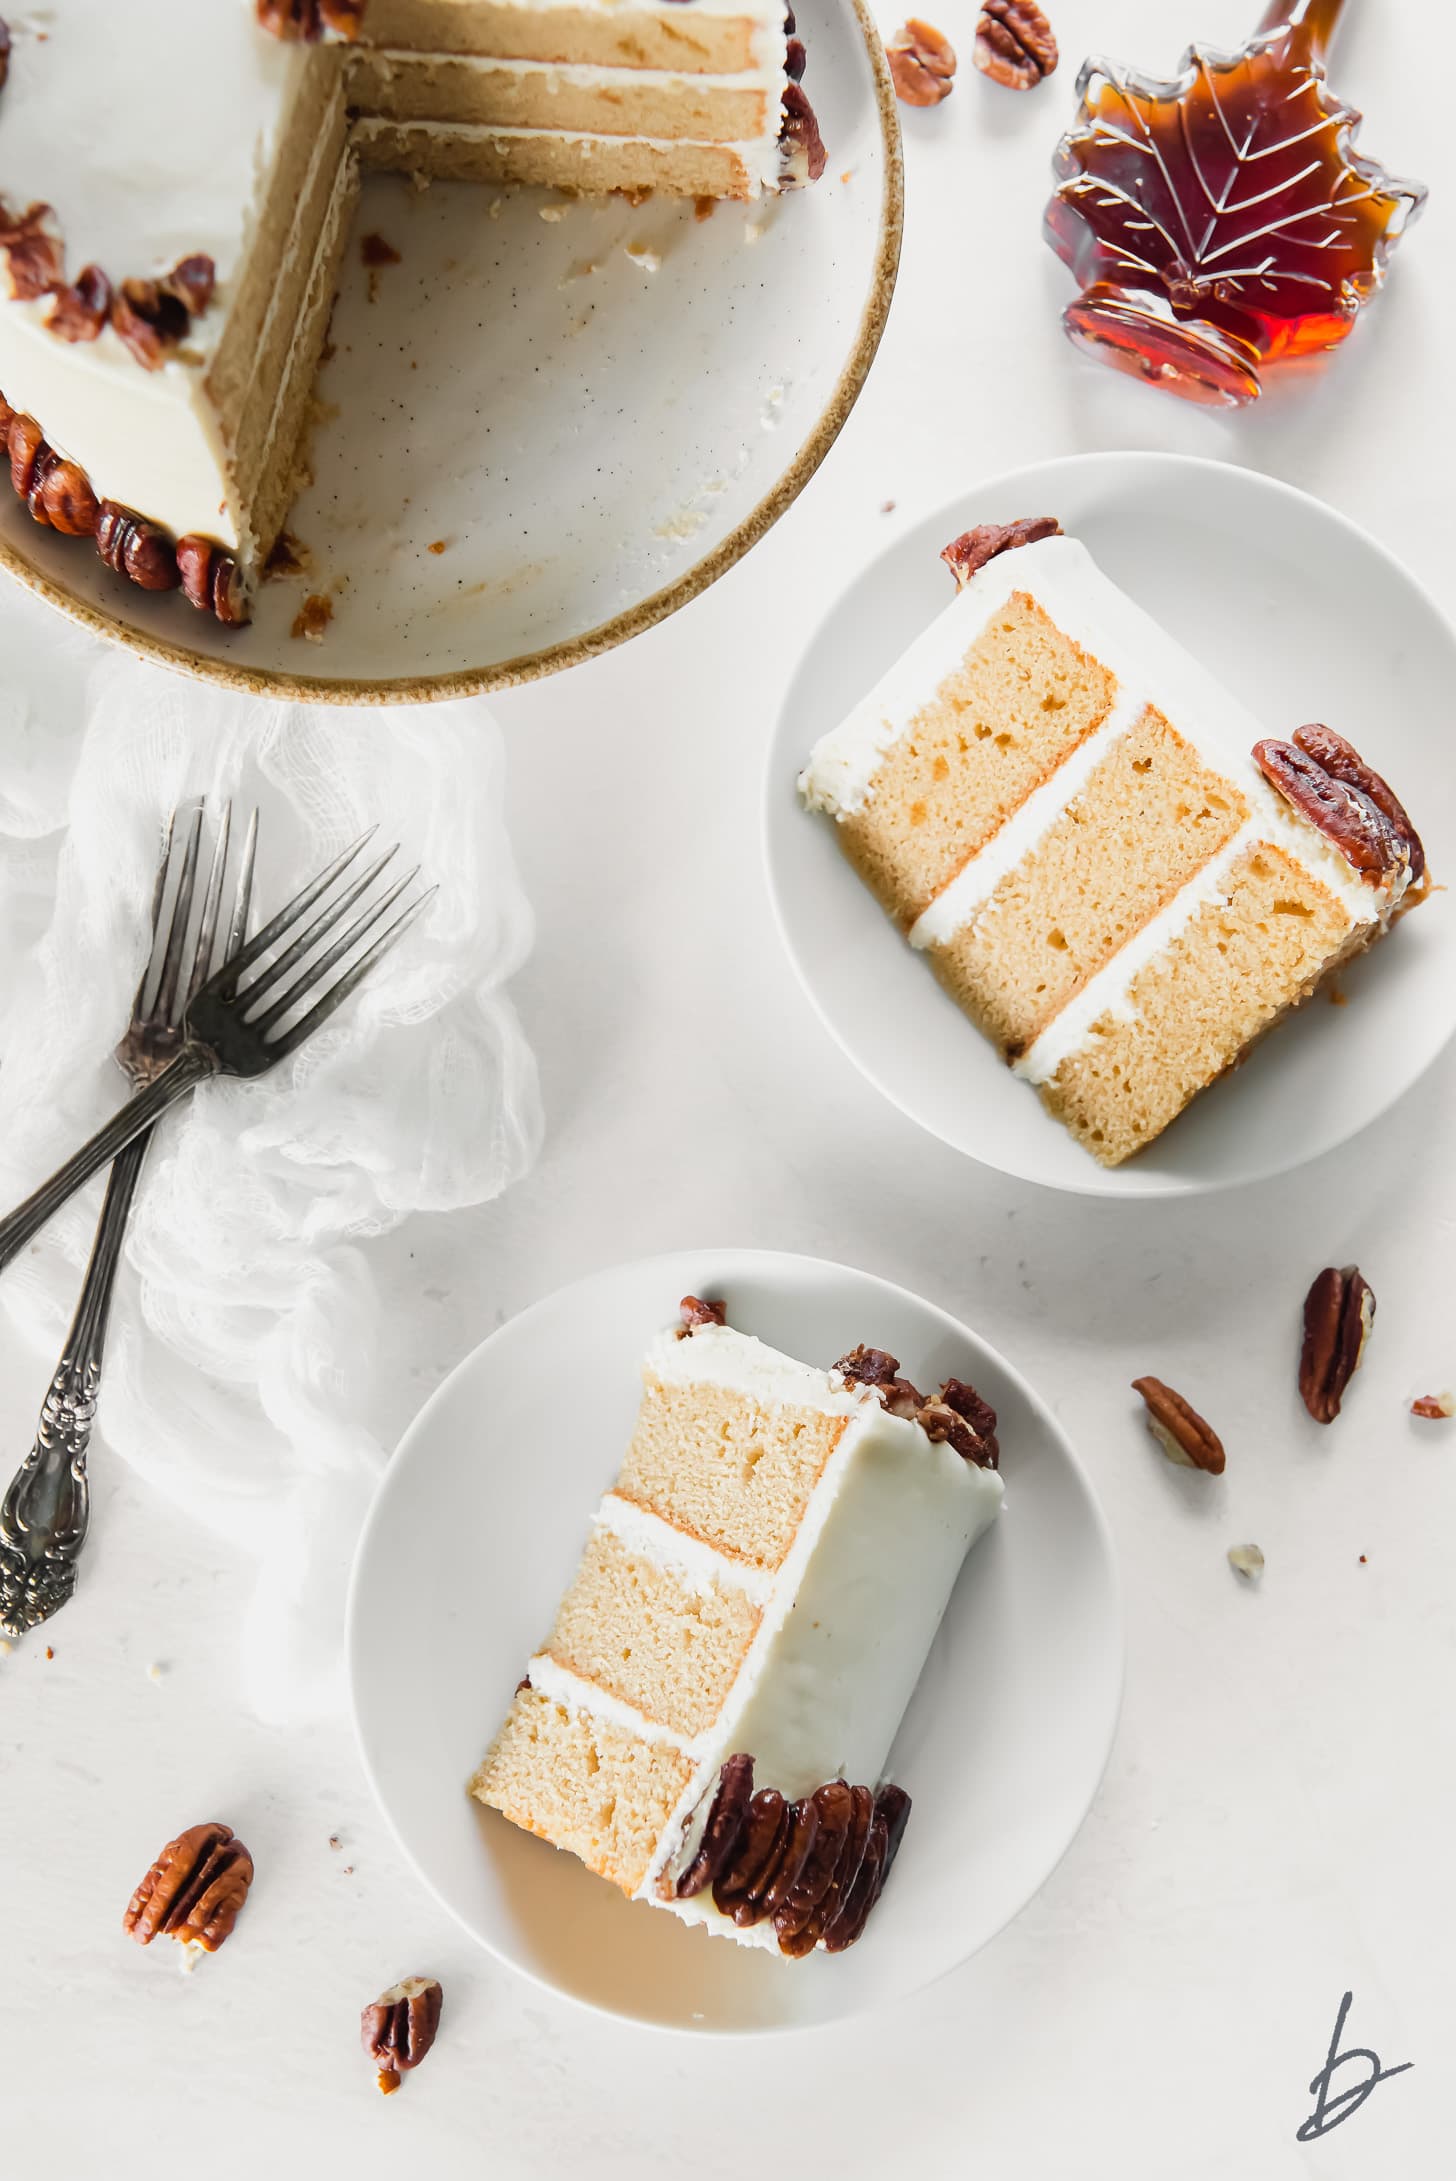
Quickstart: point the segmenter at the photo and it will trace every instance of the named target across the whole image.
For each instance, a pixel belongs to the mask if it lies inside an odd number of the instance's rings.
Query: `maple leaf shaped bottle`
[[[1424,186],[1394,178],[1352,148],[1361,117],[1330,92],[1323,61],[1345,0],[1273,0],[1252,37],[1238,54],[1188,48],[1177,79],[1158,82],[1107,60],[1088,60],[1079,74],[1080,115],[1056,151],[1057,188],[1044,217],[1046,238],[1083,286],[1062,321],[1070,338],[1099,359],[1195,402],[1235,406],[1258,398],[1264,366],[1332,347],[1344,338],[1384,276],[1388,253],[1426,201]]]

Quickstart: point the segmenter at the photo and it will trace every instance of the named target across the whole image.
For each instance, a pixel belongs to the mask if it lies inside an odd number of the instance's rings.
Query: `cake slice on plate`
[[[808,807],[831,814],[847,857],[956,1001],[1096,1159],[1114,1167],[1141,1149],[1325,977],[1379,937],[1425,889],[1422,843],[1396,795],[1339,734],[1315,724],[1273,741],[1201,665],[1101,573],[1083,546],[1043,518],[970,530],[943,553],[958,585],[956,598],[839,726],[816,743],[799,782]]]
[[[637,1427],[543,1649],[531,1660],[501,1730],[470,1787],[482,1802],[567,1851],[629,1894],[740,1940],[795,1956],[852,1944],[882,1889],[909,1814],[909,1795],[881,1777],[889,1750],[964,1558],[1002,1504],[995,1415],[968,1384],[952,1379],[928,1399],[900,1375],[896,1358],[861,1347],[828,1372],[800,1363],[726,1326],[722,1304],[685,1300],[680,1327],[662,1334],[648,1351]]]

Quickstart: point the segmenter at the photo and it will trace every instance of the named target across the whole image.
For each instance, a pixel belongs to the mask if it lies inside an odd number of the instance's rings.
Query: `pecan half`
[[[156,280],[124,280],[112,303],[111,318],[112,327],[139,363],[150,372],[161,368],[171,351],[185,338],[190,326],[190,312],[181,298]]]
[[[780,1864],[791,1826],[791,1806],[777,1790],[765,1787],[753,1796],[734,1852],[713,1885],[714,1906],[744,1928],[756,1923],[763,1915],[762,1896]]]
[[[28,499],[37,481],[38,471],[41,477],[53,458],[36,420],[24,413],[12,412],[7,429],[6,441],[12,486],[18,497]]]
[[[819,1906],[833,1882],[850,1837],[854,1809],[852,1789],[841,1779],[818,1787],[811,1798],[819,1819],[815,1837],[799,1875],[772,1916],[782,1952],[794,1954],[798,1938],[808,1929]]]
[[[29,497],[30,510],[37,520],[65,535],[76,536],[94,536],[99,522],[99,504],[89,480],[77,464],[56,457]]]
[[[866,1385],[879,1393],[883,1406],[891,1413],[910,1419],[917,1417],[926,1399],[911,1381],[899,1374],[898,1360],[884,1351],[860,1345],[836,1363],[834,1369],[848,1382]]]
[[[1388,882],[1409,865],[1409,851],[1390,818],[1360,789],[1331,775],[1315,758],[1292,743],[1270,738],[1255,744],[1252,755],[1267,780],[1298,813],[1321,832],[1361,876],[1374,884]]]
[[[1031,88],[1055,71],[1060,53],[1048,18],[1035,0],[984,0],[977,26],[974,53],[975,66],[991,80],[1005,87],[1022,91]]]
[[[958,1415],[967,1427],[973,1443],[968,1446],[952,1434],[949,1441],[964,1457],[983,1467],[995,1470],[999,1468],[999,1445],[996,1435],[998,1419],[994,1408],[981,1397],[969,1383],[951,1377],[941,1387],[940,1402]]]
[[[720,1299],[705,1300],[691,1295],[683,1298],[680,1305],[681,1329],[680,1337],[707,1325],[726,1326],[726,1304]]]
[[[787,186],[796,187],[818,180],[823,174],[827,161],[827,152],[820,133],[816,113],[798,81],[788,79],[782,95],[780,137],[781,182]]]
[[[1221,1475],[1225,1468],[1225,1451],[1216,1433],[1182,1396],[1155,1377],[1145,1376],[1132,1383],[1146,1403],[1148,1427],[1171,1461],[1214,1475]]]
[[[55,289],[53,306],[46,322],[48,330],[71,343],[95,341],[108,318],[113,298],[111,284],[105,272],[97,265],[88,265],[81,273],[75,283]]]
[[[765,1916],[775,1917],[788,1899],[802,1873],[808,1857],[814,1848],[819,1826],[819,1809],[813,1797],[807,1796],[791,1804],[789,1829],[779,1866],[770,1876],[761,1891],[762,1911]]]
[[[387,1990],[361,2013],[361,2040],[366,2054],[378,2069],[378,2088],[387,2095],[400,2088],[400,2075],[417,2067],[434,2044],[440,2020],[443,1996],[441,1984],[433,1978],[407,1977]]]
[[[1421,1396],[1412,1401],[1410,1411],[1413,1416],[1427,1420],[1448,1420],[1456,1415],[1456,1395],[1449,1391],[1440,1394]]]
[[[1306,1409],[1315,1421],[1328,1425],[1339,1412],[1342,1398],[1361,1362],[1375,1312],[1375,1295],[1357,1268],[1353,1265],[1342,1268],[1325,1268],[1312,1283],[1305,1300],[1298,1388]]]
[[[1426,870],[1424,847],[1406,810],[1385,779],[1368,766],[1350,742],[1323,723],[1308,723],[1295,729],[1292,741],[1333,779],[1361,792],[1389,821],[1408,851],[1412,884],[1420,881]]]
[[[197,253],[182,258],[159,284],[163,291],[181,303],[191,316],[201,315],[208,307],[215,291],[216,271],[214,260],[209,255]]]
[[[215,1821],[194,1826],[169,1842],[138,1886],[123,1917],[123,1929],[144,1946],[162,1934],[214,1953],[227,1939],[244,1904],[255,1872],[251,1855],[228,1826]]]
[[[888,1865],[888,1834],[884,1815],[876,1808],[872,1817],[863,1857],[853,1882],[843,1894],[835,1914],[826,1924],[822,1934],[822,1944],[827,1954],[843,1951],[861,1936],[870,1912],[879,1896]]]
[[[938,29],[920,19],[910,18],[886,47],[887,61],[898,100],[909,105],[922,108],[936,105],[951,94],[957,64],[956,55],[947,38]]]
[[[17,219],[0,204],[0,249],[6,257],[13,299],[30,301],[47,293],[62,278],[64,254],[51,205],[33,202]]]
[[[806,49],[802,40],[795,36],[790,35],[787,40],[785,63],[785,73],[790,81],[799,82],[804,75],[807,61]]]
[[[362,25],[366,0],[256,0],[257,18],[262,27],[278,38],[290,41],[315,42],[328,33],[351,43],[358,38]]]
[[[690,1898],[708,1888],[726,1868],[734,1852],[753,1793],[753,1756],[740,1752],[730,1756],[721,1769],[718,1786],[698,1848],[676,1885],[677,1898]]]
[[[110,501],[102,501],[96,533],[97,552],[107,565],[144,589],[159,591],[177,588],[180,578],[175,550],[161,529],[132,511]]]
[[[1009,524],[983,524],[966,531],[944,548],[940,556],[956,578],[958,590],[963,588],[982,567],[1001,553],[1063,533],[1056,517],[1022,518]]]
[[[887,1783],[879,1789],[876,1799],[876,1813],[884,1818],[887,1828],[887,1842],[885,1868],[886,1877],[898,1853],[912,1808],[912,1799],[904,1789],[893,1783]]]
[[[787,1936],[780,1932],[780,1950],[791,1958],[802,1958],[817,1946],[837,1920],[860,1874],[875,1814],[873,1793],[867,1786],[850,1787],[850,1813],[843,1844],[828,1885],[808,1916]]]
[[[212,541],[193,533],[179,539],[175,550],[180,582],[184,595],[194,607],[213,614],[224,627],[242,625],[248,618],[246,596],[241,574],[234,557]]]

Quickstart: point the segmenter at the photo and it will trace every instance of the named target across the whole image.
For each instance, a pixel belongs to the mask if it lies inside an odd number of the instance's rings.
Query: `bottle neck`
[[[1265,36],[1282,29],[1302,28],[1308,32],[1315,57],[1320,59],[1327,53],[1346,0],[1269,0],[1255,34]]]

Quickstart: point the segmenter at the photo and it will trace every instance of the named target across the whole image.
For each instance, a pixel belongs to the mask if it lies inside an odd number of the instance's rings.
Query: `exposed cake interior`
[[[226,621],[241,619],[295,489],[295,458],[364,166],[485,183],[746,198],[818,175],[824,152],[798,81],[805,56],[779,0],[363,0],[353,38],[298,36],[329,17],[279,0],[70,0],[43,18],[17,17],[0,107],[0,431],[15,487],[39,522],[95,541],[110,566],[149,589],[176,587]],[[121,510],[131,527],[101,521],[102,509]],[[43,494],[47,466],[68,465]]]
[[[844,852],[956,1001],[1092,1154],[1112,1166],[1138,1152],[1327,974],[1386,930],[1419,879],[1419,842],[1389,791],[1343,744],[1334,779],[1296,799],[1274,789],[1255,757],[1262,730],[1225,689],[1100,572],[1077,540],[1047,534],[985,558],[943,613],[839,726],[816,743],[800,782],[807,804],[833,815]],[[1382,827],[1381,795],[1393,804],[1415,850]],[[1352,852],[1335,837],[1346,820],[1359,838]]]
[[[724,1325],[706,1322],[688,1334],[664,1333],[647,1353],[637,1425],[614,1486],[603,1498],[577,1572],[471,1789],[487,1805],[569,1851],[627,1892],[754,1945],[779,1946],[773,1921],[733,1922],[707,1889],[682,1898],[675,1883],[698,1847],[720,1773],[734,1752],[751,1753],[758,1783],[792,1803],[837,1780],[878,1787],[890,1745],[968,1547],[999,1511],[1001,1478],[908,1415],[888,1412],[884,1390],[799,1363]],[[923,1411],[994,1462],[995,1439],[978,1439],[938,1400]]]

